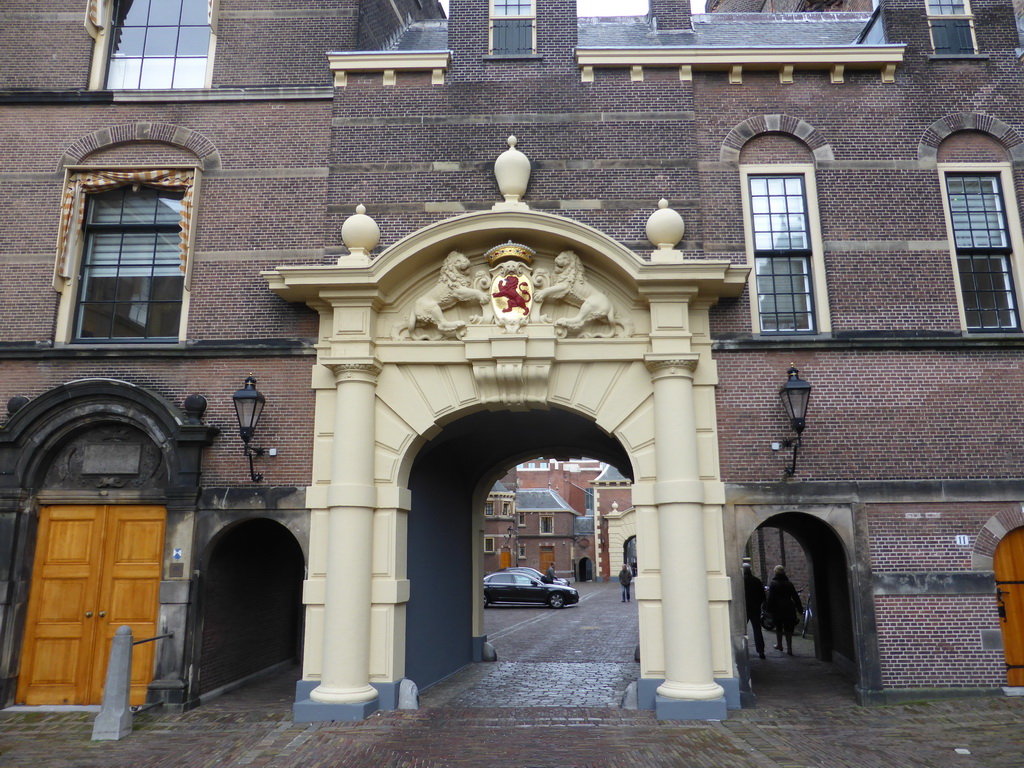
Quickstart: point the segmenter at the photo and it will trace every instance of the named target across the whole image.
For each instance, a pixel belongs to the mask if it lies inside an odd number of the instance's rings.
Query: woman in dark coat
[[[767,610],[774,616],[777,638],[774,648],[781,651],[782,647],[783,634],[785,634],[788,655],[793,655],[792,646],[792,638],[793,632],[798,622],[798,618],[803,612],[803,607],[795,588],[787,576],[783,566],[777,565],[774,569],[774,575],[770,583],[765,601]]]

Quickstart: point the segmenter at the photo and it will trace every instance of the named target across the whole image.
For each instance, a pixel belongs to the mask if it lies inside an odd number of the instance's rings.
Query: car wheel
[[[551,608],[560,608],[564,607],[565,603],[564,598],[560,593],[553,593],[549,598],[548,602]]]

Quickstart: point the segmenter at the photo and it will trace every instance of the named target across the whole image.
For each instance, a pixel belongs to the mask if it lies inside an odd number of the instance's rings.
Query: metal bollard
[[[92,740],[118,740],[132,731],[133,713],[130,706],[131,675],[133,643],[131,627],[122,625],[117,630],[112,642],[101,709],[94,722]]]

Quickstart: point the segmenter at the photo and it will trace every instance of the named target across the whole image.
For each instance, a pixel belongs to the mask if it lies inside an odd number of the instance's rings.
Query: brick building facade
[[[252,627],[231,606],[233,562],[253,573],[277,617],[259,643],[266,666],[304,657],[295,711],[300,719],[351,717],[394,704],[403,678],[426,686],[480,655],[479,586],[483,499],[505,468],[529,455],[589,455],[614,464],[634,482],[638,584],[642,618],[639,700],[665,717],[719,717],[749,696],[742,604],[730,600],[751,536],[761,525],[782,530],[804,549],[818,614],[817,655],[850,673],[865,704],[1024,684],[1024,605],[1009,582],[1024,581],[1021,291],[1024,121],[1020,40],[1012,0],[975,0],[960,13],[920,0],[881,0],[876,12],[690,15],[686,2],[652,0],[648,17],[576,20],[573,0],[539,0],[522,13],[481,0],[452,0],[449,18],[432,2],[186,0],[174,20],[127,0],[5,2],[0,37],[0,397],[9,404],[0,432],[0,704],[90,702],[113,623],[134,621],[137,635],[175,633],[136,665],[137,697],[183,707],[251,673],[230,649]],[[506,240],[545,299],[542,312],[485,317],[437,280],[449,251],[466,255],[464,289]],[[255,436],[257,482],[252,481],[230,399],[252,373],[267,403]],[[794,435],[777,394],[791,366],[814,388],[798,455],[783,443]],[[47,604],[45,585],[70,578],[53,554],[84,558],[78,602]],[[441,561],[460,587],[447,608],[416,592]],[[591,283],[559,284],[563,252],[575,252]],[[63,610],[75,626],[58,640],[42,630]],[[523,188],[511,184],[501,157],[528,168]],[[69,654],[81,662],[70,672],[51,661]],[[261,564],[242,557],[251,549],[275,554]]]

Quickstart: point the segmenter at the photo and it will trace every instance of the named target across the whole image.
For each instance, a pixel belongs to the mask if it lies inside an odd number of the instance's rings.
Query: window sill
[[[487,54],[482,57],[482,61],[542,61],[545,57],[540,54]]]
[[[965,54],[931,54],[927,57],[929,61],[986,61],[990,59],[990,55],[986,54]]]

